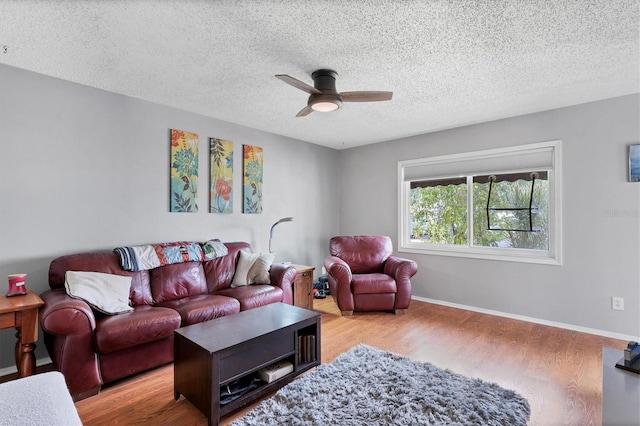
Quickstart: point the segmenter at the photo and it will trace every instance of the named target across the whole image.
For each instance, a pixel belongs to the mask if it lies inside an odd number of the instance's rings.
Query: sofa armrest
[[[293,266],[280,263],[275,263],[271,265],[270,274],[270,280],[272,285],[279,287],[283,290],[283,298],[282,302],[291,305],[293,304],[293,284],[296,278],[297,272]]]
[[[46,302],[40,309],[39,321],[44,334],[45,343],[55,368],[63,374],[74,400],[78,400],[85,396],[97,393],[102,382],[95,345],[94,332],[96,325],[95,317],[92,310],[88,304],[81,300],[69,297],[63,289],[48,290],[39,296]]]
[[[396,301],[396,309],[404,309],[408,308],[411,297],[411,284],[410,280],[417,272],[417,263],[408,259],[398,257],[391,255],[385,263],[383,272],[395,279],[397,288]]]
[[[67,295],[65,291],[60,289],[46,291],[40,296],[45,303],[40,309],[40,322],[44,331],[54,334],[65,335],[91,332],[92,334],[96,326],[94,313],[89,305],[82,300],[73,298]]]
[[[341,311],[354,311],[354,302],[353,295],[351,291],[352,273],[348,264],[337,256],[327,256],[324,261],[324,265],[327,272],[330,290],[331,294],[336,301]]]

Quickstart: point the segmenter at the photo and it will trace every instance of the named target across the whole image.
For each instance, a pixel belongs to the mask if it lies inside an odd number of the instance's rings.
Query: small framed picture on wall
[[[640,143],[635,145],[629,145],[629,182],[640,182]]]

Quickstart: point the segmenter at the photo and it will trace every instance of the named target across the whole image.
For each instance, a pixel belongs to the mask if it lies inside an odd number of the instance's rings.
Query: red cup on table
[[[27,274],[9,274],[8,277],[8,284],[9,286],[7,294],[8,297],[13,296],[19,295],[23,295],[27,294],[26,285],[25,287],[26,277]]]

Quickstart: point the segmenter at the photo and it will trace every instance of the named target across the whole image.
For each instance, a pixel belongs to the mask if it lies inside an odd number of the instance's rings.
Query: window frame
[[[402,252],[492,260],[555,265],[562,265],[562,208],[561,197],[562,183],[561,150],[562,144],[560,140],[501,148],[399,161],[398,166],[398,251]],[[446,169],[449,165],[458,172],[463,164],[483,159],[494,160],[507,156],[524,156],[532,151],[551,152],[551,166],[544,169],[548,171],[549,189],[549,251],[515,248],[473,246],[473,197],[472,184],[473,176],[479,174],[473,171],[447,174]],[[410,185],[413,181],[455,178],[466,177],[468,187],[471,186],[471,190],[467,191],[467,245],[454,245],[419,243],[410,242]],[[445,169],[437,175],[421,178],[404,179],[407,168],[427,168],[431,165],[437,165],[439,170]],[[499,168],[490,172],[495,174],[514,173],[533,170],[540,167],[532,165],[531,167]]]

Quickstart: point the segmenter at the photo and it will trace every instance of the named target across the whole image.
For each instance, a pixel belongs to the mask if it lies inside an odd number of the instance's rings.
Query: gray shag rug
[[[322,365],[282,388],[272,397],[262,402],[242,418],[232,423],[233,426],[252,425],[442,425],[526,425],[530,414],[529,402],[515,392],[478,379],[473,379],[438,368],[428,363],[417,363],[406,357],[361,344],[340,355],[331,363]]]

